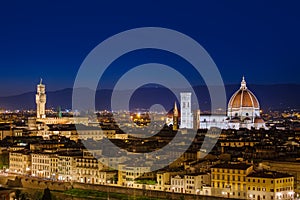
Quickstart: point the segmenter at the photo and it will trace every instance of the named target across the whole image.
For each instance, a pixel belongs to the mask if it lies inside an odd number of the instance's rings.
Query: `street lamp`
[[[198,196],[200,191],[199,189],[196,190],[197,200],[198,200]]]
[[[152,186],[151,185],[149,186],[150,190],[150,195],[149,195],[151,199],[151,194]]]
[[[130,183],[128,183],[126,184],[127,188],[127,193],[128,191],[127,196],[128,200],[129,200],[129,189]]]
[[[172,199],[174,199],[174,193],[175,187],[172,187]]]
[[[107,200],[109,200],[109,194],[110,190],[109,186],[106,186],[108,190],[108,195]],[[108,185],[110,184],[110,180],[107,181]]]

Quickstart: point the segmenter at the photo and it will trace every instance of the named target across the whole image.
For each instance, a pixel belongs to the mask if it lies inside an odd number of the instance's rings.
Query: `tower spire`
[[[178,110],[177,105],[175,100],[174,107],[174,116],[177,116],[178,118]]]
[[[175,100],[173,112],[173,131],[177,131],[178,129],[178,114],[179,116],[178,111],[177,105]]]

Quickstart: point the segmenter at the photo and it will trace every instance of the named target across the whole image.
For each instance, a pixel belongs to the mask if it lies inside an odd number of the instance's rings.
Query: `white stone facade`
[[[193,114],[191,108],[191,93],[189,92],[183,92],[185,93],[180,93],[181,103],[181,119],[180,128],[184,128],[191,129],[193,128]]]

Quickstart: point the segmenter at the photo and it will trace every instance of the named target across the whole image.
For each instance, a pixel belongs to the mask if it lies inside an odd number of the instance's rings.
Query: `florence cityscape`
[[[189,200],[212,199],[287,200],[300,199],[300,113],[299,50],[300,18],[298,2],[262,1],[253,2],[221,1],[180,3],[167,1],[123,2],[47,2],[28,2],[4,2],[0,20],[1,28],[0,63],[2,71],[0,90],[0,199],[17,200],[99,199],[122,200],[155,200],[172,199]]]

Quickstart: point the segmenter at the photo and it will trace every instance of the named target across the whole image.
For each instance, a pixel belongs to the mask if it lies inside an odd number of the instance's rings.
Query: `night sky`
[[[1,68],[0,87],[0,96],[6,96],[35,90],[41,76],[47,85],[47,90],[55,90],[72,87],[78,70],[83,60],[94,47],[107,38],[122,31],[134,28],[152,26],[170,28],[181,32],[191,37],[200,43],[212,57],[217,65],[226,84],[240,83],[242,74],[246,76],[248,83],[257,84],[300,83],[299,75],[300,71],[300,1],[230,1],[192,1],[159,1],[86,1],[63,1],[12,1],[0,2],[0,64]],[[139,63],[147,62],[146,54],[137,51],[136,56],[131,58]],[[110,76],[115,76],[115,73],[107,73],[106,86],[109,87]]]

